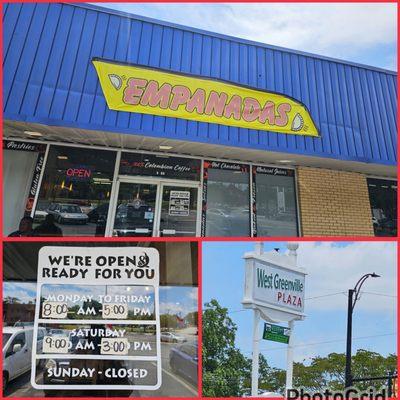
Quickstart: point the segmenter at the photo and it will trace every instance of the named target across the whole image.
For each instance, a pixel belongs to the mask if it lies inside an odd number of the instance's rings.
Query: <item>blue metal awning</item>
[[[142,135],[287,153],[385,165],[396,165],[397,131],[396,121],[397,99],[397,74],[393,72],[275,47],[136,16],[85,4],[79,5],[55,3],[13,3],[4,5],[4,80],[3,91],[4,119],[135,135]],[[95,57],[139,64],[229,81],[287,95],[299,100],[308,108],[321,134],[320,138],[305,137],[267,132],[171,118],[108,110],[91,58]]]

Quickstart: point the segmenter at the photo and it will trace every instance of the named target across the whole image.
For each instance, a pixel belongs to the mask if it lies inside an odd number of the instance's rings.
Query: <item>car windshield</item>
[[[3,346],[6,344],[11,336],[11,334],[5,333],[3,333]]]
[[[61,212],[64,213],[82,213],[81,209],[78,206],[74,205],[66,205],[61,207]]]

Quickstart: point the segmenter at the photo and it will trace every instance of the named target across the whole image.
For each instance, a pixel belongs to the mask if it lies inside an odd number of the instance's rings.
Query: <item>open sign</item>
[[[66,175],[69,177],[86,179],[91,177],[92,173],[93,172],[89,169],[83,168],[68,168],[66,172]]]

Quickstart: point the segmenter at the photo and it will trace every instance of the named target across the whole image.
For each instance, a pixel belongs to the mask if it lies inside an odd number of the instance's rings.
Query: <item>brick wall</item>
[[[362,174],[356,173],[305,167],[299,167],[297,170],[302,236],[345,236],[350,235],[373,236],[373,229],[371,212],[366,179]]]

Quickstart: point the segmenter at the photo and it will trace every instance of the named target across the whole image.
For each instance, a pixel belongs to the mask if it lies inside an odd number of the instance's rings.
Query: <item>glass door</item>
[[[122,181],[119,184],[118,196],[115,211],[112,232],[112,236],[124,236],[128,237],[139,236],[154,236],[154,229],[156,217],[156,207],[157,193],[159,185],[156,183],[126,182]]]
[[[161,194],[160,199],[161,203],[160,218],[158,232],[159,230],[159,236],[180,236],[178,237],[189,236],[193,237],[197,235],[198,217],[198,187],[169,184],[164,183],[161,187]]]

